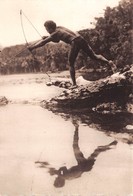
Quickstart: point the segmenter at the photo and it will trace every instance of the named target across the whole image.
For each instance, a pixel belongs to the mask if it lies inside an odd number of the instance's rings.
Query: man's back
[[[72,40],[75,39],[75,38],[80,36],[80,34],[76,33],[75,33],[72,31],[64,27],[60,26],[56,27],[56,28],[55,32],[51,33],[50,36],[51,38],[52,36],[52,41],[56,42],[63,41],[66,43],[71,44]]]

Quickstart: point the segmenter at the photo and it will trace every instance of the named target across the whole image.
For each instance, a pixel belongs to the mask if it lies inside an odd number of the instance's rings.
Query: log
[[[89,81],[85,80],[82,76],[78,77],[77,80],[78,87],[74,89],[71,89],[70,86],[71,86],[70,81],[55,81],[48,85],[55,85],[63,88],[63,90],[61,94],[47,101],[44,100],[42,103],[42,106],[52,110],[55,108],[65,109],[69,110],[73,109],[94,108],[99,108],[101,107],[96,107],[101,104],[103,108],[103,103],[118,103],[115,105],[123,105],[127,103],[129,99],[131,99],[133,91],[133,65],[131,65],[128,69],[111,75],[103,79],[98,80],[94,81]]]

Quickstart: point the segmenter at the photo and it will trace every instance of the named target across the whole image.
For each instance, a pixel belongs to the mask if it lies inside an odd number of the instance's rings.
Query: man
[[[50,42],[57,42],[62,41],[66,43],[71,45],[71,48],[69,56],[69,65],[70,75],[72,80],[73,86],[76,86],[75,70],[74,65],[76,58],[80,50],[82,50],[91,58],[95,60],[98,60],[102,62],[106,63],[113,68],[115,68],[115,66],[113,62],[112,61],[108,61],[106,58],[101,55],[97,55],[88,44],[86,41],[80,34],[72,32],[72,31],[64,27],[59,26],[58,27],[54,21],[49,20],[45,22],[44,25],[47,31],[50,35],[51,36],[44,37],[41,41],[34,45],[29,47],[29,50],[32,50],[36,48],[41,47]]]

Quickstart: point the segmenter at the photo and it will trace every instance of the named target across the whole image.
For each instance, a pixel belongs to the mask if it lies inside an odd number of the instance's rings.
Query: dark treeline
[[[88,42],[95,52],[103,55],[107,58],[113,60],[116,64],[118,68],[122,68],[126,65],[131,65],[133,62],[133,17],[133,5],[132,0],[122,0],[117,7],[112,8],[108,7],[105,10],[103,17],[95,18],[95,28],[91,29],[85,29],[79,32]],[[35,72],[44,72],[49,71],[53,72],[62,71],[68,69],[68,64],[67,59],[70,46],[61,42],[57,44],[50,43],[43,47],[36,50],[36,54],[35,54],[33,59],[33,57],[28,50],[25,50],[14,58],[13,57],[26,46],[22,45],[18,45],[9,47],[3,49],[2,53],[0,53],[0,74],[28,73]],[[108,65],[103,65],[92,60],[85,55],[84,56],[81,51],[78,56],[76,63],[76,69],[79,69],[83,67],[88,68],[86,69],[92,68],[96,69],[105,67]]]

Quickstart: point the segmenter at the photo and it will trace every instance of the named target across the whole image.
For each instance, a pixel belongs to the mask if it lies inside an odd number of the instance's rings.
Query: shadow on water
[[[86,159],[80,149],[79,144],[79,127],[78,122],[74,119],[72,122],[75,128],[73,139],[73,150],[74,154],[77,164],[69,168],[69,169],[65,166],[58,168],[60,169],[53,168],[55,167],[50,167],[49,163],[45,162],[37,161],[36,163],[41,165],[39,167],[43,168],[47,168],[49,173],[51,176],[56,175],[57,177],[55,178],[54,185],[57,188],[63,187],[65,185],[65,181],[75,179],[81,177],[81,176],[84,172],[88,172],[92,170],[97,158],[100,153],[107,151],[113,148],[118,143],[115,140],[107,145],[102,146],[98,146],[91,155],[87,158]]]

